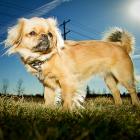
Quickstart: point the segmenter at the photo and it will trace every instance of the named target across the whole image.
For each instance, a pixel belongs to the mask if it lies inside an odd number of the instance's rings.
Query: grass
[[[31,101],[30,102],[23,99],[20,99],[16,101],[12,98],[0,97],[0,140],[6,140],[4,139],[13,140],[53,140],[57,139],[66,140],[87,140],[91,139],[96,140],[140,140],[140,107],[133,107],[130,102],[129,98],[123,99],[124,103],[121,107],[115,107],[113,102],[111,98],[103,98],[103,97],[91,99],[86,101],[84,107],[85,105],[85,110],[75,110],[72,112],[65,112],[58,108],[54,109],[50,109],[45,107],[45,106],[42,102],[38,103]]]

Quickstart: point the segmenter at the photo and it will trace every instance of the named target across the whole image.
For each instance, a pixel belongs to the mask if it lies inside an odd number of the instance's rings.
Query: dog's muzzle
[[[46,52],[50,47],[50,42],[47,35],[43,34],[42,35],[40,39],[40,41],[37,45],[37,47],[36,45],[33,49],[34,52]]]

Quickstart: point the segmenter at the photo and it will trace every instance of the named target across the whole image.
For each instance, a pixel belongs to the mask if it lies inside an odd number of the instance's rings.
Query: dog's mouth
[[[43,41],[39,42],[34,48],[33,46],[33,51],[36,52],[45,52],[49,50],[50,46],[50,42],[48,41]]]

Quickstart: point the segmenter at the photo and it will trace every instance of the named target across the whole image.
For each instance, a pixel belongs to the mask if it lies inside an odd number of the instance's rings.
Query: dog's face
[[[54,36],[53,35],[53,30],[51,30],[45,19],[35,19],[37,18],[34,19],[21,21],[23,25],[22,34],[21,46],[23,46],[27,48],[32,50],[34,53],[34,51],[36,52],[43,51],[41,52],[46,51],[48,50],[48,49],[53,47],[53,42],[57,40],[55,39],[56,40],[52,40],[56,37]]]
[[[42,18],[40,18],[34,17],[36,18],[26,19],[25,18],[19,19],[18,24],[12,27],[8,32],[8,36],[5,42],[6,46],[10,46],[10,48],[8,51],[9,54],[16,53],[20,53],[21,55],[25,55],[23,54],[29,52],[36,53],[48,53],[54,48],[61,49],[64,45],[63,38],[62,40],[61,34],[58,28],[57,27],[57,22],[55,19],[51,18],[46,19]]]

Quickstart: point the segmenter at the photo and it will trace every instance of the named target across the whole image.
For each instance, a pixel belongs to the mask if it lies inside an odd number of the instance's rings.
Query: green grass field
[[[130,98],[123,99],[124,104],[120,107],[115,107],[113,102],[111,98],[106,98],[102,97],[94,98],[85,102],[85,110],[76,110],[72,112],[64,112],[59,108],[54,109],[50,109],[46,108],[42,102],[38,103],[31,101],[27,101],[23,99],[16,101],[11,97],[11,98],[4,97],[0,97],[0,140],[6,140],[4,139],[11,140],[53,140],[57,139],[66,140],[86,140],[90,139],[95,140],[140,140],[140,107],[133,107],[130,102]]]

